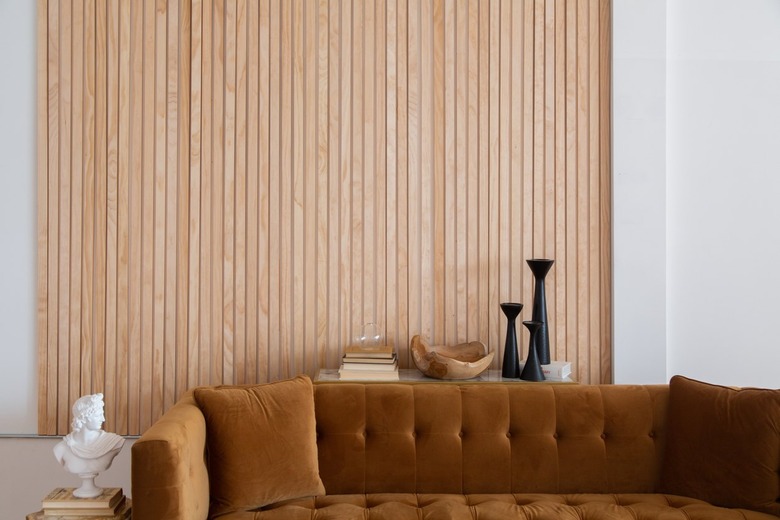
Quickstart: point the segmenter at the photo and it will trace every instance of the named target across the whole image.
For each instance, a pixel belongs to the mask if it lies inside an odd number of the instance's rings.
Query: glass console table
[[[458,384],[471,383],[496,383],[500,382],[505,383],[536,384],[536,383],[513,378],[502,378],[500,370],[488,370],[474,378],[463,380],[448,380],[431,378],[424,375],[417,369],[399,369],[399,380],[391,380],[351,379],[343,380],[339,378],[338,369],[320,369],[314,379],[314,383],[432,383],[454,383]],[[569,377],[563,380],[554,380],[550,379],[542,382],[552,384],[571,384],[577,382]]]

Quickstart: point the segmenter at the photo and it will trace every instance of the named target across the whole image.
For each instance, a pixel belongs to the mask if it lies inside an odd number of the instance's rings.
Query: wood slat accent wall
[[[494,368],[500,367],[506,324],[498,305],[501,301],[525,302],[524,319],[529,319],[533,287],[525,258],[550,257],[556,261],[546,283],[554,358],[572,361],[575,377],[586,384],[611,381],[610,0],[38,0],[39,339],[40,379],[39,430],[41,434],[67,434],[71,404],[81,393],[106,393],[108,429],[127,435],[141,433],[191,385],[263,382],[337,366],[344,346],[369,322],[377,323],[399,351],[402,366],[411,366],[408,347],[411,336],[422,332],[437,344],[481,340],[497,353]]]

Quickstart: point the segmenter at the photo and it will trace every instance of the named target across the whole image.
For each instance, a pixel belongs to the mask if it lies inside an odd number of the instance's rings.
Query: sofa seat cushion
[[[260,511],[236,513],[221,517],[220,520],[406,520],[492,520],[507,519],[530,520],[677,520],[778,520],[775,516],[747,510],[716,507],[700,500],[672,495],[652,494],[475,494],[468,495],[388,493],[376,494],[329,495],[312,498],[290,500],[267,506]]]

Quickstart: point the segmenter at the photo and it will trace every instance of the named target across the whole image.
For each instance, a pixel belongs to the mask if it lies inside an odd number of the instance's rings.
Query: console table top
[[[417,369],[399,369],[399,380],[395,381],[379,380],[373,380],[369,379],[363,380],[351,379],[343,380],[339,378],[338,369],[320,369],[314,379],[315,383],[401,383],[409,384],[426,383],[449,383],[453,384],[486,383],[503,383],[536,384],[544,383],[551,384],[574,384],[577,382],[569,377],[563,380],[548,380],[540,382],[531,382],[513,378],[502,378],[500,370],[488,370],[474,378],[463,380],[447,380],[431,378],[424,375]]]

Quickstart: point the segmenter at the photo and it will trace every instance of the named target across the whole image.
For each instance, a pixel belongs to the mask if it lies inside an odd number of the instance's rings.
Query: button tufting
[[[557,439],[559,438],[559,435],[556,431],[553,435],[554,438]]]
[[[655,438],[656,435],[654,431],[652,431],[649,433],[649,437],[654,438]]]
[[[462,438],[464,437],[464,432],[462,431],[461,430],[458,434],[459,437]]]
[[[606,439],[607,436],[606,433],[603,433],[600,435],[601,439]]]
[[[511,432],[507,432],[506,435],[507,438],[511,438],[512,435]]]

